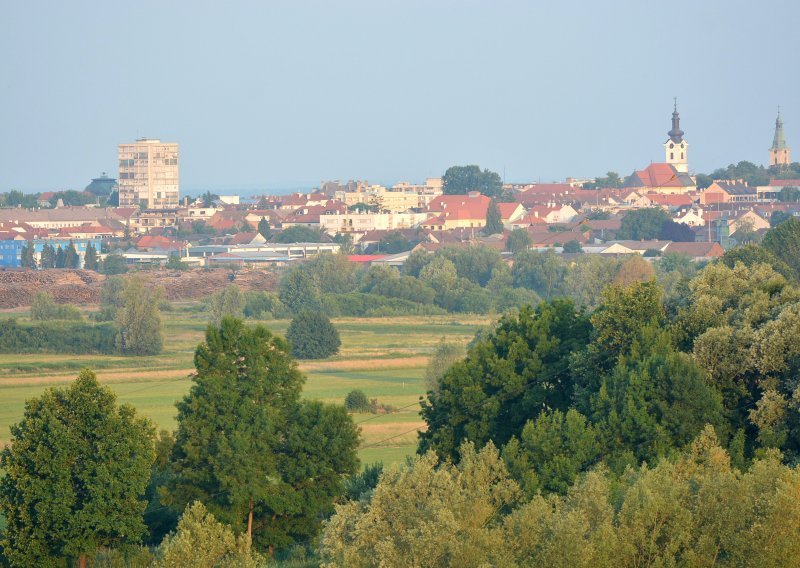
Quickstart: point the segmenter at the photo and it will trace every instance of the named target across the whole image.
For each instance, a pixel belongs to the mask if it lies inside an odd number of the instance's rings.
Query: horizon
[[[130,7],[85,1],[55,6],[36,1],[8,6],[0,46],[16,57],[4,59],[0,103],[11,110],[0,146],[0,190],[43,191],[83,188],[103,170],[117,178],[117,145],[147,135],[179,143],[181,194],[203,191],[281,191],[315,187],[322,180],[366,179],[384,185],[441,176],[451,165],[475,164],[499,173],[509,182],[562,181],[567,177],[592,178],[613,170],[624,176],[661,159],[675,96],[688,143],[690,172],[705,173],[743,160],[765,165],[779,105],[789,146],[800,137],[800,110],[789,95],[797,90],[800,81],[784,68],[800,6],[784,0],[766,8],[743,1],[695,4],[687,0],[654,7],[621,0],[600,6],[533,6],[516,0],[487,5],[477,1],[407,2],[401,8],[353,0],[332,6],[317,2],[217,5],[210,2],[163,4],[147,0]]]

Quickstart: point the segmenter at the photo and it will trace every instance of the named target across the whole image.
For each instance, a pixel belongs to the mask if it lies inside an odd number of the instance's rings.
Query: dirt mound
[[[83,270],[50,269],[48,270],[10,270],[0,271],[0,308],[5,309],[30,305],[33,298],[38,291],[45,290],[51,293],[58,303],[85,304],[97,304],[99,300],[99,293],[106,276],[95,272]],[[135,272],[144,276],[150,286],[163,288],[167,299],[173,301],[200,299],[223,289],[231,283],[230,279],[231,271],[224,269],[176,271],[160,270]],[[234,282],[244,291],[272,291],[276,289],[277,279],[276,274],[259,270],[245,270],[237,272]]]

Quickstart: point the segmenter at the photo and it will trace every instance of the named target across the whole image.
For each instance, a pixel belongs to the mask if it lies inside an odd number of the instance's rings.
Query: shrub
[[[341,343],[338,332],[326,315],[320,313],[304,311],[297,315],[291,322],[287,331],[286,337],[292,345],[292,354],[299,359],[319,359],[328,357],[338,353]]]
[[[346,395],[344,403],[346,410],[353,412],[367,412],[369,409],[369,400],[363,391],[357,389],[351,391]]]
[[[15,319],[6,319],[0,322],[0,353],[32,353],[39,352],[62,353],[98,353],[109,354],[115,351],[114,338],[117,331],[112,323],[92,324],[79,322],[49,321],[27,324],[18,323]]]
[[[45,291],[40,291],[34,296],[31,306],[31,319],[38,321],[63,320],[82,320],[81,312],[74,306],[70,305],[60,305],[55,302],[51,294]]]

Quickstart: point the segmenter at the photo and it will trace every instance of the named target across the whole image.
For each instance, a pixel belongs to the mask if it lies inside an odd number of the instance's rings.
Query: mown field
[[[342,352],[332,359],[300,363],[307,378],[303,396],[329,402],[342,403],[346,394],[353,389],[362,389],[368,397],[399,410],[383,415],[357,414],[353,416],[362,429],[361,464],[377,461],[392,463],[404,460],[416,447],[416,431],[421,425],[418,400],[424,394],[423,377],[430,353],[441,337],[466,344],[486,319],[469,316],[427,316],[358,319],[348,318],[333,320],[342,338]],[[189,389],[193,350],[203,337],[208,317],[193,304],[178,304],[173,311],[164,314],[165,348],[161,355],[150,357],[87,356],[42,354],[0,355],[0,446],[10,439],[9,427],[22,417],[25,400],[40,393],[46,387],[71,381],[82,368],[89,367],[97,372],[99,379],[117,392],[120,401],[131,403],[143,414],[152,419],[158,428],[174,429],[175,404]],[[289,322],[284,319],[261,322],[277,333],[283,334]],[[26,311],[5,311],[0,316],[26,318]]]

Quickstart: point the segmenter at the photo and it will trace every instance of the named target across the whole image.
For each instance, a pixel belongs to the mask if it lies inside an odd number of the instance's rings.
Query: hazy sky
[[[180,143],[181,191],[308,187],[322,180],[357,178],[386,183],[441,175],[449,165],[475,163],[505,174],[508,181],[550,180],[602,174],[611,169],[624,174],[662,159],[673,99],[677,95],[692,171],[707,171],[742,159],[764,164],[772,138],[776,108],[781,105],[788,140],[800,159],[800,79],[796,68],[800,3],[794,0],[584,1],[424,0],[206,2],[202,1],[78,1],[0,0],[0,191],[82,188],[104,169],[116,178],[117,144],[145,136]]]

